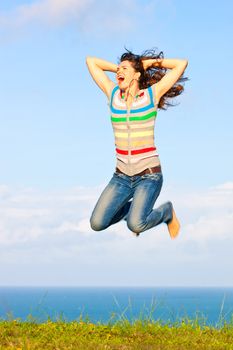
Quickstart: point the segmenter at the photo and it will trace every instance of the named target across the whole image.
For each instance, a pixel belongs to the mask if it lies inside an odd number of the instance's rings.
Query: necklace
[[[140,92],[142,93],[137,93],[135,96],[134,98],[131,94],[131,96],[132,96],[134,100],[136,100],[140,97],[144,96],[144,92]],[[123,99],[125,99],[125,94],[121,89],[120,91],[120,95],[121,99],[125,100]]]

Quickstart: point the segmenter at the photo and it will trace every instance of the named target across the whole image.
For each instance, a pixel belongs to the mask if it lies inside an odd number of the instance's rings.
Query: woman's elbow
[[[87,64],[91,61],[92,57],[88,56],[86,58],[86,62]]]
[[[188,67],[188,60],[187,59],[183,59],[182,62],[182,63],[186,69],[187,65]]]
[[[94,57],[88,56],[86,58],[86,63],[88,66],[92,64],[93,64],[94,60],[95,60]]]

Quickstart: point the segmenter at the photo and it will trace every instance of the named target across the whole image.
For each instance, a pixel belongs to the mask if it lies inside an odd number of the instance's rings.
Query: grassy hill
[[[220,327],[213,327],[200,325],[196,322],[186,320],[176,324],[163,324],[159,322],[147,321],[138,320],[132,323],[126,320],[121,321],[110,324],[95,324],[82,320],[70,322],[59,321],[53,322],[49,320],[43,323],[27,322],[23,322],[19,320],[2,320],[0,323],[0,349],[15,349],[19,350],[23,349],[54,350],[65,349],[96,350],[103,349],[108,350],[112,349],[117,350],[150,350],[154,349],[159,350],[204,350],[209,349],[214,350],[229,349],[233,349],[233,324],[225,324]]]

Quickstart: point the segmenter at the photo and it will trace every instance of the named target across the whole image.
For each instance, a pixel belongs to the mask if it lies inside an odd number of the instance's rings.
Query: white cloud
[[[172,241],[169,236],[166,225],[161,225],[143,233],[137,238],[129,231],[124,221],[113,226],[102,232],[95,232],[90,229],[89,218],[96,201],[104,186],[93,188],[78,187],[56,192],[49,191],[45,192],[29,188],[13,189],[6,186],[0,186],[0,242],[1,249],[0,256],[1,265],[8,269],[13,265],[18,266],[25,264],[32,267],[48,264],[48,276],[54,276],[52,265],[56,271],[56,264],[62,264],[79,276],[80,283],[88,283],[84,271],[89,270],[89,284],[94,281],[95,266],[101,271],[97,283],[108,283],[107,279],[112,276],[110,283],[130,283],[127,275],[133,271],[132,283],[149,284],[156,280],[156,284],[168,283],[167,277],[163,277],[166,273],[170,276],[169,283],[186,283],[204,283],[199,274],[200,265],[206,266],[207,262],[211,261],[211,269],[215,266],[218,271],[232,263],[232,252],[229,248],[233,243],[232,227],[233,223],[233,196],[232,183],[218,185],[214,188],[200,190],[171,188],[164,188],[157,204],[171,199],[182,224],[181,234],[177,240]],[[199,277],[194,280],[188,278],[184,270],[187,263],[192,265]],[[169,269],[172,265],[179,266],[181,275],[179,281],[172,279],[172,273]],[[207,279],[211,285],[216,282],[215,275]],[[34,283],[46,283],[41,270],[41,278]],[[224,283],[231,283],[227,271],[224,278]],[[24,283],[31,283],[31,277],[24,275]],[[63,283],[66,278],[66,274],[62,274],[59,283]],[[205,273],[211,276],[211,270],[205,269]],[[67,284],[72,283],[72,277],[67,279]],[[10,283],[16,283],[13,275]],[[112,271],[118,274],[117,278],[113,276]],[[7,273],[4,281],[9,281]],[[154,279],[149,276],[155,272]],[[54,283],[59,280],[51,278]],[[216,262],[216,253],[218,257]]]
[[[180,236],[177,242],[180,242],[180,250],[182,246],[182,254],[185,254],[186,249],[190,255],[189,246],[195,246],[196,248],[193,253],[197,255],[197,251],[204,254],[211,250],[210,245],[215,245],[222,244],[226,241],[233,243],[233,236],[232,232],[233,224],[233,182],[225,183],[212,188],[202,189],[185,189],[173,187],[169,187],[163,190],[159,200],[165,201],[168,199],[172,200],[175,209],[181,223],[181,227]]]
[[[27,29],[36,24],[41,29],[63,26],[67,25],[71,23],[75,25],[77,29],[84,33],[98,36],[102,38],[109,34],[111,35],[133,31],[138,25],[138,15],[147,26],[154,21],[154,16],[158,2],[164,8],[164,2],[152,0],[145,4],[135,0],[118,0],[112,1],[104,0],[100,1],[96,0],[35,0],[35,1],[16,6],[15,8],[6,12],[0,13],[0,30],[4,31],[3,40],[6,34],[16,35],[20,35],[22,29]],[[165,5],[170,9],[170,5]]]
[[[35,0],[33,3],[19,5],[12,10],[0,14],[0,29],[12,29],[14,32],[19,29],[26,28],[30,25],[38,24],[42,29],[47,26],[52,27],[63,26],[73,22],[82,32],[100,34],[115,33],[135,30],[138,26],[138,14],[142,18],[147,18],[147,22],[156,2],[152,0],[146,5],[135,0],[117,0],[113,2],[105,0],[101,1],[93,0]]]
[[[77,20],[80,18],[84,11],[88,9],[92,2],[92,0],[40,0],[41,1],[36,1],[30,4],[19,5],[16,9],[8,13],[1,14],[0,19],[0,26],[9,27],[19,27],[24,26],[31,23],[39,23],[53,25],[62,25],[73,20]]]
[[[230,191],[227,193],[232,193],[233,191],[233,182],[229,182],[222,184],[216,187],[216,190],[221,191]]]
[[[79,231],[79,220],[83,221],[83,216],[88,215],[91,205],[94,205],[97,189],[79,188],[70,189],[65,192],[49,193],[42,193],[36,190],[28,189],[18,189],[15,192],[5,186],[1,186],[0,191],[1,195],[0,208],[0,243],[3,245],[13,245],[36,240],[46,236],[66,234],[68,232],[75,232]]]
[[[104,186],[103,185],[95,188],[78,187],[61,192],[41,192],[37,190],[29,189],[19,189],[14,191],[6,186],[0,186],[1,199],[0,204],[0,240],[1,244],[13,245],[42,239],[43,237],[68,235],[74,233],[84,237],[97,236],[98,234],[91,230],[89,222],[89,218],[98,196]],[[202,244],[211,240],[233,240],[232,230],[233,222],[233,188],[232,183],[226,183],[207,190],[198,191],[187,190],[183,193],[179,189],[173,190],[168,188],[164,189],[157,205],[169,198],[174,201],[174,205],[182,224],[180,240],[187,243],[193,241]],[[102,241],[111,237],[113,240],[118,239],[119,241],[131,239],[133,235],[128,229],[125,222],[121,222],[107,229],[107,233],[100,236]],[[159,232],[167,232],[164,225],[151,230],[146,233],[142,233],[140,238],[145,237],[151,241],[151,244],[165,244],[168,236]]]

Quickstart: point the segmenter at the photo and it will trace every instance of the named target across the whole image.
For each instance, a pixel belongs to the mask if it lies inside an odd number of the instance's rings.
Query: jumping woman
[[[170,104],[168,100],[180,94],[183,90],[182,82],[186,80],[183,75],[188,63],[187,59],[165,59],[162,52],[156,54],[155,50],[146,51],[141,55],[136,55],[127,50],[121,57],[118,65],[95,57],[87,57],[86,61],[90,74],[99,87],[106,95],[109,101],[111,120],[115,137],[116,153],[116,168],[112,178],[100,197],[93,211],[90,221],[92,229],[98,231],[103,230],[123,219],[126,220],[128,228],[137,236],[142,232],[163,223],[167,224],[168,229],[171,239],[176,238],[179,232],[180,225],[171,202],[166,202],[154,210],[153,206],[161,191],[163,176],[160,161],[154,141],[154,126],[157,113],[157,109],[166,109]],[[116,84],[107,77],[106,71],[116,73]]]

